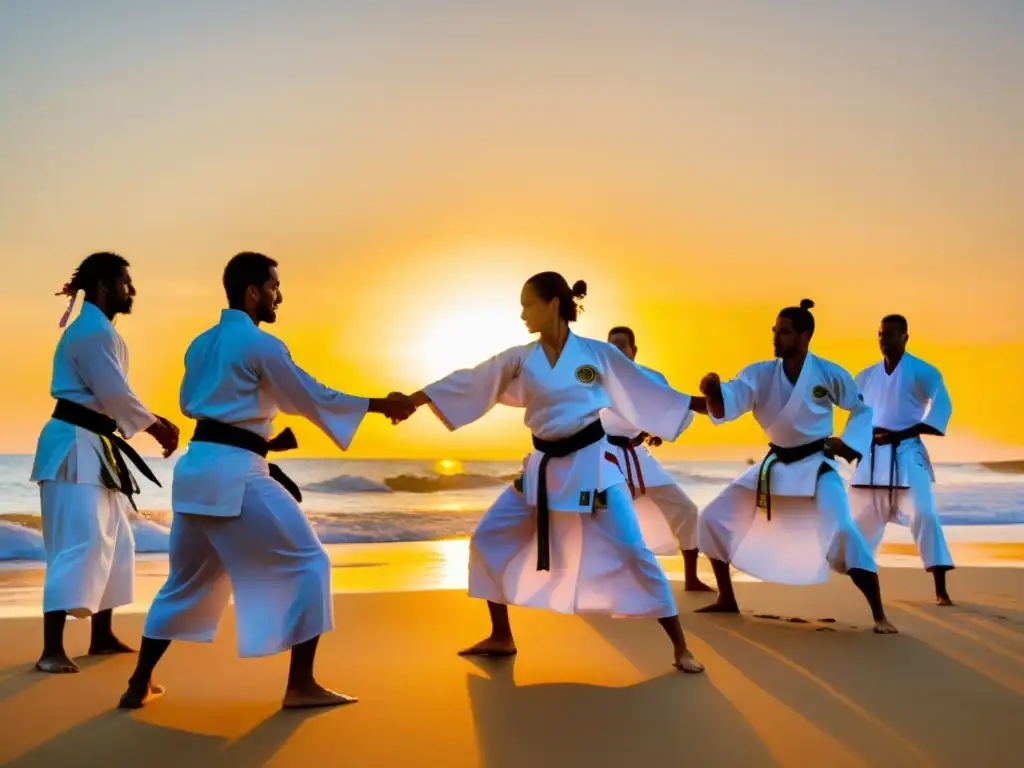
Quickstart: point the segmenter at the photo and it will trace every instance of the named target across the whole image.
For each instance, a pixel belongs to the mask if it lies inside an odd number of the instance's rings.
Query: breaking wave
[[[404,474],[386,478],[381,482],[357,475],[349,475],[345,474],[326,480],[309,483],[302,485],[303,490],[324,494],[339,494],[381,492],[431,493],[484,488],[502,485],[511,481],[516,475],[457,474],[453,475],[424,475]]]

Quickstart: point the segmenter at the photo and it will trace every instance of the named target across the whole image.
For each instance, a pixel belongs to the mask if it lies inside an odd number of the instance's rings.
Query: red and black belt
[[[608,442],[615,447],[622,449],[626,465],[625,474],[632,498],[636,498],[638,488],[640,496],[646,492],[640,461],[636,449],[642,445],[645,437],[645,433],[641,433],[633,438],[622,436],[608,436]],[[633,476],[633,466],[636,471],[636,478],[635,483]]]

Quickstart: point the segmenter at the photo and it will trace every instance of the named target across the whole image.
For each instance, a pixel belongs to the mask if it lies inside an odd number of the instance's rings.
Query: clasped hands
[[[419,404],[413,397],[400,392],[390,392],[385,399],[380,401],[380,412],[396,425],[408,419],[417,409]]]

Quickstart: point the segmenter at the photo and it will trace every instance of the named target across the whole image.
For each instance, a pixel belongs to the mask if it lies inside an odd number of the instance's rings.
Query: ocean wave
[[[407,513],[397,512],[345,515],[308,515],[309,519],[323,544],[428,541],[470,535],[484,510],[474,512],[462,514],[434,513]],[[24,523],[0,520],[0,561],[45,561],[43,538],[38,529],[39,517],[32,520],[26,514]],[[169,546],[170,527],[145,517],[135,515],[131,521],[137,553],[167,553]]]
[[[307,511],[307,516],[322,542],[326,544],[426,541],[466,536],[471,534],[489,502],[483,497],[469,502],[466,509],[456,510],[462,503],[432,510],[403,511],[391,509],[367,511],[361,507],[357,513]],[[990,486],[982,495],[969,486],[936,487],[936,500],[941,523],[951,526],[1003,526],[1024,524],[1024,506],[1017,488],[999,485]],[[45,561],[39,514],[0,514],[0,561],[24,560]],[[169,547],[171,512],[147,512],[143,514],[130,513],[137,553],[165,553]],[[400,488],[419,487],[421,493],[453,489],[452,485],[440,488],[428,481],[440,479],[407,475],[397,484]],[[493,476],[457,476],[455,478],[476,477],[471,488],[505,482],[504,478]]]
[[[335,495],[359,493],[379,493],[400,492],[424,494],[485,488],[503,485],[511,481],[516,474],[498,475],[473,474],[439,475],[426,475],[404,474],[388,477],[381,482],[362,476],[345,474],[326,480],[302,484],[303,490],[320,494]]]
[[[339,516],[323,516],[312,520],[318,536],[323,544],[427,541],[471,535],[481,514],[432,514],[382,513]]]
[[[132,519],[131,525],[135,541],[136,553],[160,553],[168,551],[170,531],[168,527],[159,524],[151,520],[143,518]]]
[[[390,490],[415,493],[430,493],[446,491],[476,489],[507,484],[515,478],[517,474],[500,475],[463,474],[449,475],[423,476],[404,474],[394,477],[385,478],[385,483]]]
[[[40,561],[45,560],[45,552],[42,536],[39,532],[19,524],[0,521],[0,560],[19,560]]]
[[[1014,474],[1019,475],[1024,474],[1024,460],[1011,460],[1013,461],[980,462],[980,466],[990,471],[1008,474]]]
[[[387,492],[391,490],[388,486],[361,476],[341,475],[330,479],[303,485],[303,489],[313,492],[328,494],[337,494],[371,492]]]
[[[41,518],[36,515],[3,515],[4,519],[0,519],[0,561],[20,560],[37,561],[45,561],[45,551],[41,529]],[[136,553],[164,553],[168,552],[170,531],[169,526],[152,519],[132,513],[130,522],[135,542]]]

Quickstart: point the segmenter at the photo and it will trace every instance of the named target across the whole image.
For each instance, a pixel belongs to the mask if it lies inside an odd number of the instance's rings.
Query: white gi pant
[[[763,581],[797,585],[821,583],[827,580],[829,568],[843,574],[854,568],[877,573],[874,556],[852,518],[846,489],[838,471],[828,471],[818,476],[815,497],[772,496],[772,519],[768,520],[765,511],[757,508],[755,491],[732,483],[704,509],[698,525],[698,547],[708,557],[729,563],[737,569]]]
[[[100,486],[62,481],[41,481],[40,486],[42,529],[46,558],[43,600],[43,612],[64,611],[80,619],[98,612],[130,604],[134,597],[135,543],[128,515],[130,503],[125,495]]]
[[[229,518],[176,513],[171,526],[168,579],[157,595],[145,621],[144,636],[160,639],[212,642],[224,610],[233,591],[235,605],[238,654],[242,657],[270,656],[316,637],[333,629],[333,604],[331,596],[331,563],[312,526],[290,494],[266,473],[252,472],[247,478],[240,516]]]
[[[633,502],[637,518],[645,541],[650,549],[657,555],[668,555],[697,548],[697,527],[699,516],[698,508],[681,487],[673,483],[668,485],[647,486],[644,494],[637,496]]]
[[[927,468],[914,461],[910,461],[905,470],[909,489],[894,489],[891,505],[888,488],[868,488],[854,487],[850,489],[850,503],[855,522],[872,551],[878,552],[887,522],[908,524],[926,570],[938,568],[953,569],[953,563],[935,507],[931,476]]]
[[[607,507],[598,506],[592,514],[550,512],[550,571],[536,571],[537,547],[536,511],[511,487],[507,488],[484,515],[471,538],[469,561],[469,595],[497,603],[549,609],[563,613],[600,613],[623,617],[666,618],[678,613],[669,583],[656,558],[644,542],[625,483],[620,483],[607,488]]]
[[[632,502],[647,546],[657,555],[670,555],[682,550],[691,550],[697,548],[696,535],[698,508],[646,446],[635,446],[635,455],[640,477],[633,477],[634,463],[629,451],[621,447],[616,447],[621,469],[627,473],[627,481],[632,481],[637,494]],[[643,480],[644,492],[640,494],[640,478]]]

